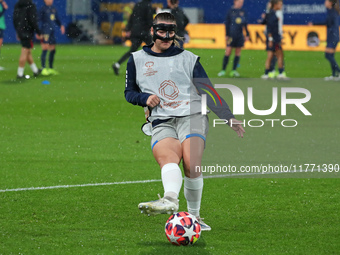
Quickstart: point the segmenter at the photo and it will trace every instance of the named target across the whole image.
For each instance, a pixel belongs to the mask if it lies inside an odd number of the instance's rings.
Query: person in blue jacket
[[[234,59],[233,68],[229,75],[232,77],[238,77],[241,75],[236,71],[239,64],[241,53],[242,48],[244,45],[245,40],[249,40],[249,32],[247,26],[247,14],[243,8],[244,0],[234,0],[234,4],[232,8],[228,11],[225,22],[226,32],[226,39],[227,45],[223,61],[222,70],[218,74],[219,78],[226,75],[226,70],[232,50],[235,49],[235,55]],[[246,37],[244,37],[244,29],[246,33]]]
[[[41,74],[45,76],[50,75],[54,75],[59,74],[53,67],[56,50],[56,44],[55,29],[56,23],[60,28],[61,33],[64,34],[65,32],[65,28],[60,19],[57,10],[53,5],[53,0],[44,0],[45,4],[40,10],[39,15],[39,20],[41,25],[41,29],[43,38],[41,42],[42,51],[41,58],[42,71]],[[46,59],[48,50],[49,52],[49,68],[46,68]]]

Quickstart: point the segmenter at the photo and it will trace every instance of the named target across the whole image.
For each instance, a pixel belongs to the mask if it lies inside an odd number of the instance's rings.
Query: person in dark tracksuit
[[[53,5],[53,0],[44,0],[45,4],[39,11],[39,20],[41,24],[41,29],[43,36],[41,43],[42,48],[41,61],[42,70],[41,74],[45,76],[50,75],[55,75],[59,73],[53,69],[54,58],[56,51],[55,25],[56,23],[60,28],[61,33],[64,34],[65,32],[65,28],[62,24],[61,20],[59,17],[57,10]],[[46,68],[46,57],[49,50],[49,68]]]
[[[177,26],[177,31],[176,33],[179,37],[184,38],[187,32],[185,30],[186,26],[188,25],[189,21],[188,17],[187,17],[181,8],[179,8],[179,0],[167,0],[168,7],[170,8],[171,12],[171,14],[173,14],[175,18]],[[184,42],[183,40],[179,40],[180,48],[183,48]]]
[[[233,48],[235,49],[235,56],[233,65],[233,69],[230,73],[230,77],[239,77],[240,75],[236,70],[239,64],[242,47],[244,46],[244,42],[249,39],[249,32],[247,28],[247,16],[245,10],[241,7],[243,7],[244,0],[234,0],[234,4],[232,8],[228,12],[226,18],[225,24],[226,28],[226,37],[227,45],[223,61],[222,70],[218,74],[219,77],[225,76],[226,72],[225,70],[228,64],[231,53]],[[246,38],[244,38],[243,29],[246,33]]]
[[[332,76],[326,77],[325,79],[326,81],[333,80],[340,80],[340,70],[339,66],[334,57],[335,53],[335,50],[339,41],[339,15],[340,11],[339,6],[339,1],[337,0],[326,0],[325,5],[327,9],[327,17],[326,21],[327,29],[327,44],[325,52],[325,57],[330,63],[332,71]]]
[[[30,67],[34,74],[34,76],[38,76],[40,74],[40,70],[39,70],[34,62],[31,51],[33,47],[33,38],[35,32],[37,40],[41,40],[41,33],[38,24],[38,19],[37,10],[35,4],[30,0],[18,0],[15,6],[13,16],[13,22],[17,35],[17,37],[20,42],[22,46],[21,53],[19,61],[19,65],[17,73],[17,78],[20,79],[25,78],[24,71],[25,65],[27,61],[29,63]]]
[[[260,77],[263,79],[267,79],[271,78],[269,75],[271,68],[270,68],[273,57],[276,55],[278,62],[279,73],[276,78],[279,79],[284,80],[288,79],[287,74],[286,76],[284,65],[283,66],[284,60],[284,56],[282,46],[282,38],[280,30],[280,17],[277,12],[282,9],[283,5],[282,0],[271,0],[271,10],[266,14],[267,34],[266,33],[267,40],[266,42],[267,46],[266,48],[267,52],[267,59],[265,65],[265,73]]]
[[[136,4],[130,17],[126,28],[125,29],[127,38],[130,38],[132,44],[128,52],[125,53],[117,62],[112,65],[113,70],[116,75],[120,75],[119,74],[120,65],[130,57],[132,52],[137,51],[143,41],[147,44],[152,44],[152,39],[150,33],[150,28],[152,27],[153,19],[153,14],[154,12],[152,8],[151,1],[153,0],[142,0]]]

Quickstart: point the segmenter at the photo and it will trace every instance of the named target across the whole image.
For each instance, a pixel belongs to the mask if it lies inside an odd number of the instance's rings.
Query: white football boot
[[[198,223],[199,223],[201,227],[201,231],[210,231],[211,229],[211,227],[205,223],[204,224],[203,219],[204,218],[196,217],[198,221]]]
[[[172,214],[178,211],[178,200],[169,197],[165,197],[161,198],[159,194],[158,195],[159,199],[157,200],[147,202],[143,202],[138,205],[138,208],[142,211],[140,212],[148,215],[148,216],[152,215],[163,214]]]
[[[330,77],[325,77],[324,80],[327,81],[339,81],[340,80],[340,76],[328,76]]]
[[[269,79],[269,75],[267,74],[263,74],[261,77],[262,79],[267,80]]]

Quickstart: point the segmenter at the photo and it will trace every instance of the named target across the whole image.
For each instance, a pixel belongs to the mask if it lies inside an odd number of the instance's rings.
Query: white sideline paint
[[[0,193],[9,192],[29,191],[36,190],[43,190],[58,189],[69,188],[86,187],[105,186],[118,185],[131,184],[150,183],[157,182],[161,182],[161,179],[151,179],[151,180],[129,181],[120,182],[100,183],[79,184],[77,185],[61,185],[55,186],[37,187],[21,188],[0,190]],[[279,172],[277,173],[273,172],[275,173],[267,172],[269,173],[243,173],[224,175],[214,175],[204,176],[204,179],[219,178],[224,178],[242,176],[263,175],[270,175],[283,174]],[[297,172],[289,172],[285,174],[299,173]]]
[[[105,186],[116,185],[131,184],[146,183],[159,182],[162,180],[142,180],[140,181],[128,181],[122,182],[102,183],[92,183],[88,184],[68,185],[51,186],[43,187],[36,187],[22,188],[10,189],[0,190],[0,192],[14,192],[21,191],[40,190],[58,189],[67,188],[85,187],[98,186]]]

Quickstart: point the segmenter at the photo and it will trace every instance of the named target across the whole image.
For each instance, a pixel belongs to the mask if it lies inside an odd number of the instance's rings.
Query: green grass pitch
[[[110,65],[126,51],[124,47],[60,45],[57,49],[55,67],[61,74],[57,76],[25,80],[20,83],[15,80],[20,49],[19,45],[4,45],[1,51],[0,65],[6,68],[0,74],[0,254],[232,254],[340,254],[340,248],[340,182],[338,178],[313,178],[309,175],[304,178],[282,178],[278,175],[261,178],[207,178],[205,182],[201,214],[212,228],[211,232],[203,232],[201,238],[193,247],[175,247],[168,242],[164,233],[164,225],[168,215],[149,217],[140,214],[137,206],[139,202],[157,198],[157,193],[162,194],[162,185],[159,181],[144,183],[125,183],[129,181],[160,180],[160,170],[151,153],[149,137],[142,134],[140,127],[144,120],[143,110],[126,102],[124,96],[124,64],[120,77],[114,76]],[[244,92],[248,86],[254,87],[255,103],[259,108],[271,106],[271,87],[299,86],[309,89],[313,99],[305,105],[314,114],[308,118],[292,107],[287,110],[293,115],[286,117],[299,119],[299,127],[288,129],[280,127],[246,128],[246,137],[239,140],[233,131],[225,128],[211,129],[211,139],[207,142],[206,162],[223,159],[232,165],[285,164],[339,164],[339,107],[340,83],[334,82],[326,83],[320,78],[330,75],[330,68],[322,52],[285,52],[286,72],[293,80],[287,83],[263,82],[258,79],[264,71],[265,51],[243,51],[239,71],[244,79],[227,79],[232,84],[239,85]],[[215,78],[220,69],[224,51],[196,49],[192,52],[201,56],[201,62],[210,77]],[[63,186],[61,188],[19,191],[18,188]],[[99,184],[110,183],[112,185],[74,187],[65,185]],[[180,210],[186,210],[185,197],[180,193]],[[33,52],[36,61],[39,65],[40,47]],[[244,116],[237,116],[245,119],[256,118],[247,111]],[[225,99],[232,105],[230,95],[226,94]],[[43,80],[48,80],[51,85],[42,85]],[[276,112],[272,117],[283,118]],[[26,65],[26,74],[32,74]]]

